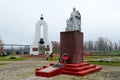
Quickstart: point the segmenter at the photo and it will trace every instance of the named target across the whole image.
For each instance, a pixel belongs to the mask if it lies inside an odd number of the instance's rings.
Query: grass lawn
[[[117,56],[84,56],[84,60],[88,60],[86,61],[92,64],[101,65],[117,66],[120,66],[120,60],[118,60],[116,61],[117,60],[108,62],[106,61],[96,61],[98,60],[94,61],[91,61],[91,60],[99,59],[104,58],[115,58]],[[58,62],[58,58],[54,58],[50,59],[49,57],[49,61],[54,61]],[[90,60],[90,61],[89,61],[89,60]]]
[[[89,60],[102,58],[102,56],[84,56],[84,60]]]
[[[14,59],[4,58],[0,58],[0,61],[17,61],[26,60],[23,58],[18,58]]]
[[[120,61],[117,61],[105,62],[93,61],[95,62],[90,62],[88,63],[99,65],[103,65],[116,66],[120,66]]]
[[[113,51],[112,54],[120,54],[120,51]]]
[[[0,61],[19,61],[27,59],[26,58],[18,57],[20,58],[11,59],[8,57],[0,57]]]
[[[90,56],[86,57],[83,58],[86,60],[97,59],[98,59],[98,57]],[[54,57],[55,58],[50,59],[52,58],[49,58],[49,61],[58,61],[58,58]]]
[[[0,65],[6,65],[8,63],[0,63]]]
[[[84,60],[90,60],[103,58],[113,58],[117,56],[84,56]],[[58,61],[58,58],[51,58],[53,59],[49,58],[49,61]]]
[[[58,58],[51,58],[53,59],[49,58],[49,61],[58,61]]]

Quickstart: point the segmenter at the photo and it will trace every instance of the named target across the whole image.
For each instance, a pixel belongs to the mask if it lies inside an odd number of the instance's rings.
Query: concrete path
[[[41,77],[31,76],[33,77],[30,77],[26,80],[53,80],[51,78],[47,78]]]

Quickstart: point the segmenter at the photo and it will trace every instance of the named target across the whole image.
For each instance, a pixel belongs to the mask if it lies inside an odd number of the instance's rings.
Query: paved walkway
[[[43,60],[29,59],[31,60],[19,61],[0,61],[0,63],[9,63],[6,65],[0,65],[0,80],[120,80],[120,67],[108,66],[103,66],[103,69],[99,72],[88,75],[83,77],[79,77],[67,75],[61,75],[53,77],[49,79],[50,78],[36,77],[35,74],[35,69],[38,67],[42,67],[44,65],[49,65],[50,62]]]

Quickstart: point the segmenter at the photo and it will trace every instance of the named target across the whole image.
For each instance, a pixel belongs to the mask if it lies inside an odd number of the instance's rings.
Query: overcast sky
[[[69,17],[71,12],[72,12],[73,7],[77,7],[75,8],[81,13],[82,27],[81,25],[82,31],[83,33],[84,31],[84,39],[85,41],[89,40],[93,40],[94,41],[99,37],[103,37],[111,40],[112,41],[119,41],[120,39],[120,0],[0,0],[0,35],[6,45],[7,43],[18,44],[28,44],[28,45],[32,43],[34,39],[35,31],[35,25],[38,20],[39,20],[41,12],[44,16],[44,20],[47,22],[49,30],[49,39],[52,41],[60,41],[60,32],[64,31],[66,26],[66,21]]]

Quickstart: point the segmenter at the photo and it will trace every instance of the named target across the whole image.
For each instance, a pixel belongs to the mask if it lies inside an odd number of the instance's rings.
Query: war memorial
[[[62,74],[69,75],[80,76],[84,76],[88,74],[93,73],[102,69],[102,67],[94,65],[89,63],[85,63],[83,60],[83,39],[84,35],[82,31],[81,33],[81,15],[79,11],[74,8],[73,7],[73,12],[71,14],[69,18],[66,22],[67,26],[64,32],[60,32],[60,62],[58,63],[50,63],[49,67],[48,65],[47,67],[46,65],[41,68],[41,67],[36,69],[35,74],[37,76],[51,78],[49,77],[54,77],[54,76]]]
[[[52,51],[52,43],[49,41],[48,36],[48,27],[46,21],[45,22],[42,14],[41,15],[40,20],[37,21],[35,31],[35,38],[33,42],[30,46],[30,54],[33,55],[31,54],[36,55],[38,55],[42,53],[43,53],[42,49],[39,48],[42,48],[44,49],[45,47],[45,54],[49,53],[49,55]],[[42,33],[41,26],[43,26],[43,38],[41,34]]]

